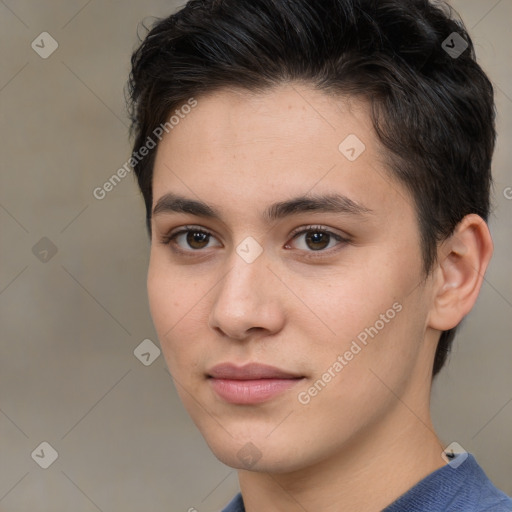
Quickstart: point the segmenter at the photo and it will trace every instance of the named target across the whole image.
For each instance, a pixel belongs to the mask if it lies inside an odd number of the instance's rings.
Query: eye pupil
[[[328,246],[330,240],[330,236],[326,233],[316,231],[312,231],[307,234],[306,239],[309,247],[313,250],[320,250]],[[320,247],[317,247],[319,243]]]
[[[187,242],[190,247],[198,249],[202,248],[207,244],[210,236],[206,233],[195,231],[189,231],[187,234]]]

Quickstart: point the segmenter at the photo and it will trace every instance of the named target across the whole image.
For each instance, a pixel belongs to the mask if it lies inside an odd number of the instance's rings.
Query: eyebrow
[[[346,196],[338,194],[328,194],[326,195],[304,195],[270,205],[264,212],[263,217],[268,223],[277,220],[293,215],[297,215],[306,212],[317,213],[330,213],[347,214],[360,217],[372,214],[372,210],[352,200]],[[164,213],[183,213],[213,219],[222,220],[222,216],[219,210],[201,201],[187,198],[174,193],[167,193],[158,199],[151,215],[155,216]]]

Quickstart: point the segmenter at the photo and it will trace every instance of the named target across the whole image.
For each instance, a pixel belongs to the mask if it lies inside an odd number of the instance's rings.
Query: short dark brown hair
[[[190,0],[181,10],[155,24],[132,56],[132,69],[128,86],[129,104],[134,140],[134,152],[138,152],[156,127],[165,123],[170,113],[189,99],[227,87],[259,92],[289,82],[302,82],[324,92],[364,98],[370,103],[373,124],[380,141],[388,151],[390,172],[409,190],[414,198],[421,238],[425,275],[429,273],[436,260],[438,243],[449,236],[465,215],[475,213],[487,220],[490,208],[491,162],[495,141],[495,115],[493,86],[476,61],[472,42],[463,24],[445,3],[422,0]],[[148,231],[151,236],[152,181],[155,150],[133,166],[146,206]],[[441,333],[432,372],[434,377],[444,364],[455,334],[455,328]]]

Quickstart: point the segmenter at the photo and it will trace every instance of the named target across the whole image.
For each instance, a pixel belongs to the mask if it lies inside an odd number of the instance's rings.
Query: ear
[[[438,252],[438,261],[435,273],[433,292],[433,303],[429,316],[428,327],[442,331],[448,330],[457,326],[466,314],[471,310],[477,299],[483,281],[484,275],[493,252],[493,244],[487,223],[477,214],[471,214],[464,217],[456,227],[453,234],[440,245]]]

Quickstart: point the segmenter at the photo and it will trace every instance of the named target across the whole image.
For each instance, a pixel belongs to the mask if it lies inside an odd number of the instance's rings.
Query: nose
[[[283,328],[285,320],[284,305],[279,296],[281,289],[279,282],[268,267],[268,261],[263,253],[254,262],[248,263],[235,253],[230,261],[230,269],[215,288],[214,302],[209,317],[209,327],[225,336],[240,341],[247,339],[257,333],[269,335],[277,333]]]

